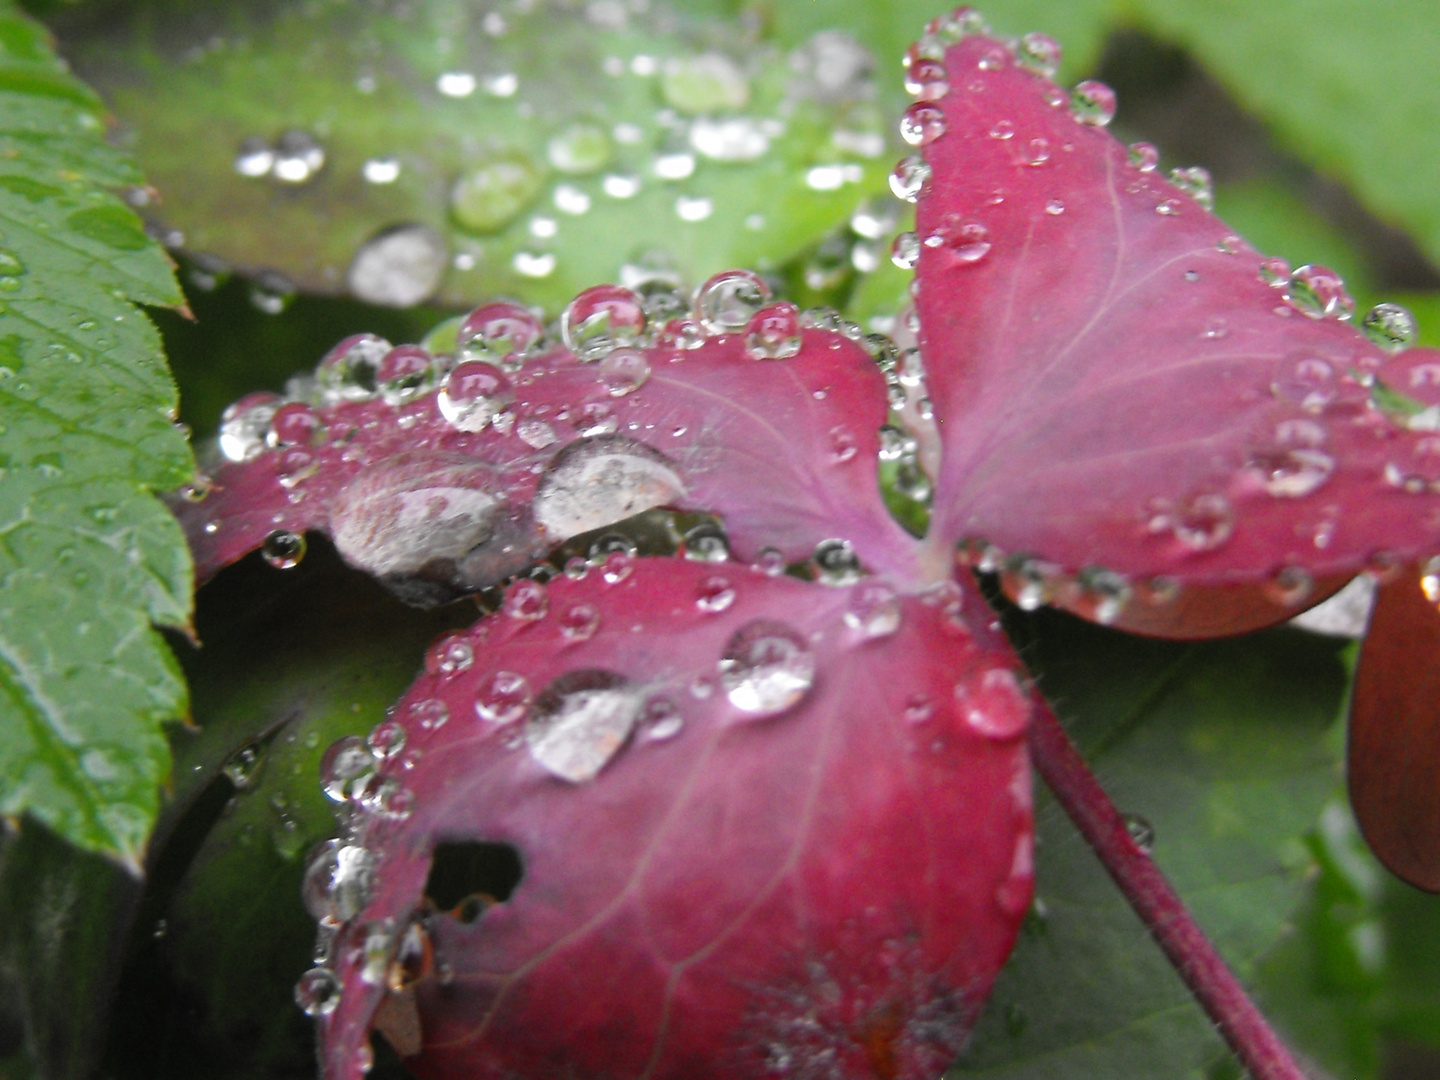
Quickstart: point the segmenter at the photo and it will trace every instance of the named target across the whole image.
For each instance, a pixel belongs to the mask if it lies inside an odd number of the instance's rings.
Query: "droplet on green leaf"
[[[543,180],[543,169],[530,157],[519,152],[512,152],[481,162],[461,175],[452,187],[450,208],[455,221],[466,229],[477,232],[496,232],[512,222],[538,194]]]

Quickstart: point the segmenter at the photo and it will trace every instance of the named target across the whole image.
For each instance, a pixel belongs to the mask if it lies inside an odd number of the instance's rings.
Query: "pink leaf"
[[[1263,607],[1252,623],[1282,619],[1374,561],[1396,563],[1434,549],[1440,537],[1439,353],[1417,349],[1391,356],[1343,320],[1353,303],[1323,267],[1289,270],[1265,261],[1204,207],[1206,178],[1192,169],[1170,184],[1155,173],[1153,147],[1128,151],[1104,130],[1114,97],[1100,84],[1082,84],[1072,97],[1039,72],[1052,58],[968,36],[944,52],[944,79],[925,79],[928,98],[907,113],[908,134],[924,157],[897,172],[897,191],[920,185],[917,217],[920,335],[944,452],[932,527],[937,545],[971,537],[981,558],[1012,557],[1010,591],[1024,600],[1049,600],[1154,632],[1217,633],[1243,628],[1245,605]],[[1178,585],[1227,586],[1233,595],[1207,597],[1188,617],[1163,614]],[[1145,604],[1123,603],[1151,577],[1163,579]]]
[[[301,995],[321,1017],[325,1076],[358,1077],[376,1023],[420,1077],[600,1076],[742,1080],[775,1074],[931,1079],[952,1061],[1010,947],[1031,894],[1031,811],[1025,731],[1030,708],[1014,657],[978,594],[951,584],[918,597],[899,595],[878,577],[833,589],[738,566],[619,556],[582,579],[513,585],[506,611],[434,646],[425,673],[363,747],[341,745],[331,756],[331,789],[356,798],[344,857],[322,849],[308,878],[311,909],[339,926],[327,968],[306,975]],[[524,867],[514,893],[468,921],[427,908],[424,896],[436,844],[465,841],[513,845]]]
[[[561,540],[661,505],[720,514],[737,553],[748,558],[769,545],[792,561],[805,559],[823,539],[844,538],[873,569],[905,570],[916,546],[886,513],[877,485],[878,432],[887,414],[885,377],[865,350],[833,330],[801,329],[792,305],[761,306],[747,329],[751,309],[735,304],[704,322],[677,320],[647,338],[635,293],[607,285],[581,294],[567,311],[564,331],[591,363],[562,347],[543,347],[540,327],[524,309],[492,304],[472,316],[474,342],[455,359],[361,337],[342,342],[288,401],[257,394],[232,406],[221,433],[226,456],[205,499],[175,504],[192,542],[201,579],[264,543],[272,532],[327,531],[348,561],[391,581],[427,580],[441,592],[479,589],[515,573]],[[584,311],[607,326],[618,309],[642,320],[639,328],[614,325],[607,336],[582,330]],[[759,286],[752,274],[729,275]],[[503,355],[521,337],[524,347]]]

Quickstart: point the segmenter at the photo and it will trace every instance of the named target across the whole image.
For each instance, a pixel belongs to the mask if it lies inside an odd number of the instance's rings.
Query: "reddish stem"
[[[1039,699],[1030,732],[1030,743],[1038,771],[1210,1018],[1254,1080],[1305,1080],[1305,1074],[1263,1017],[1147,853],[1133,839],[1124,820],[1078,752],[1055,714]]]

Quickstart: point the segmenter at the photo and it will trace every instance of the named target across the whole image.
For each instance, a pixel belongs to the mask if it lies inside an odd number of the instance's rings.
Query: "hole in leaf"
[[[507,902],[521,881],[524,871],[519,850],[509,843],[467,842],[441,842],[435,848],[425,891],[426,895],[439,910],[452,912],[461,922],[474,922],[490,904]]]

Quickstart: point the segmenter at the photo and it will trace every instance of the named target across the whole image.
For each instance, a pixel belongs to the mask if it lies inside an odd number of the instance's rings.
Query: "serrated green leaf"
[[[172,305],[181,300],[168,261],[116,192],[141,180],[132,163],[107,143],[96,99],[49,50],[45,31],[8,8],[0,11],[0,814],[32,814],[71,842],[137,867],[156,812],[159,785],[169,773],[169,754],[159,725],[184,715],[185,689],[169,650],[150,624],[186,626],[192,581],[188,553],[175,521],[150,492],[174,488],[194,474],[189,449],[172,422],[176,401],[154,327],[135,304]]]
[[[1155,828],[1154,857],[1242,979],[1277,941],[1301,895],[1309,858],[1303,839],[1339,781],[1337,750],[1325,734],[1334,727],[1346,685],[1337,642],[1288,630],[1194,646],[1123,637],[1050,612],[1029,621],[1027,659],[1118,806],[1142,817]],[[1037,909],[999,981],[969,1051],[953,1075],[1030,1080],[1199,1076],[1225,1053],[1215,1031],[1055,802],[1042,797],[1037,809]]]
[[[361,297],[400,304],[430,295],[455,305],[511,294],[556,310],[582,288],[639,274],[667,273],[690,285],[731,266],[778,268],[845,223],[863,197],[881,195],[900,147],[892,117],[877,108],[869,74],[833,87],[796,75],[788,47],[702,9],[653,7],[641,17],[617,5],[546,5],[499,11],[473,0],[427,0],[399,9],[320,4],[258,14],[243,5],[146,4],[123,35],[107,24],[103,34],[69,43],[76,62],[108,95],[129,126],[134,150],[164,199],[153,211],[194,250],[216,254],[249,269],[277,268],[305,290],[332,293],[349,287]],[[414,254],[437,283],[408,298],[364,278],[362,253],[397,228],[410,228]],[[286,131],[313,137],[324,158],[278,163]]]

